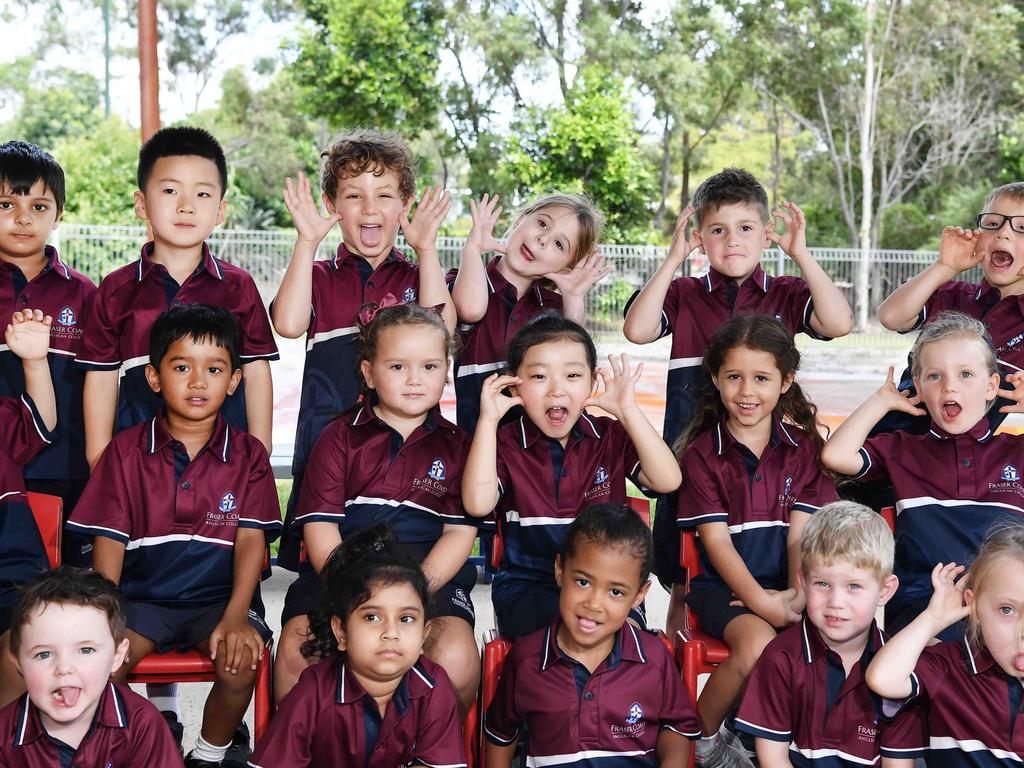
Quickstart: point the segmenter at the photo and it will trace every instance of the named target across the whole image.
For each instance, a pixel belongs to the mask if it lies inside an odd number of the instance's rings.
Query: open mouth
[[[561,426],[565,424],[568,418],[568,410],[563,407],[558,406],[547,409],[546,414],[547,421],[555,426]]]
[[[1013,666],[1016,671],[1020,673],[1024,673],[1024,653],[1019,653],[1014,656],[1013,661]]]
[[[1013,255],[1004,250],[995,250],[990,253],[989,260],[992,267],[998,269],[1005,269],[1010,267],[1013,262]]]
[[[535,261],[535,257],[530,249],[524,244],[520,247],[520,253],[524,260],[531,262]]]
[[[81,693],[81,689],[76,687],[61,687],[52,692],[52,698],[57,704],[63,707],[74,707],[78,700]]]
[[[944,419],[951,421],[957,418],[962,411],[962,406],[954,401],[947,401],[942,404],[941,409]]]
[[[758,403],[736,403],[737,407],[740,413],[744,415],[752,415],[756,411],[758,407]]]
[[[596,631],[599,627],[600,623],[594,620],[578,616],[577,617],[577,625],[582,632],[587,633],[591,633]]]
[[[360,232],[360,238],[363,244],[370,247],[374,247],[380,244],[382,237],[382,227],[378,224],[365,224],[359,226]]]

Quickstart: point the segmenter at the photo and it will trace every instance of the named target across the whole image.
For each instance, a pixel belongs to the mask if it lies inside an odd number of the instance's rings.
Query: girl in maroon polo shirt
[[[322,572],[325,585],[319,608],[310,614],[310,637],[301,650],[315,664],[306,669],[279,708],[267,732],[248,761],[253,768],[364,765],[368,768],[393,768],[397,766],[445,766],[465,768],[466,762],[455,693],[443,668],[421,656],[429,625],[427,578],[387,526],[371,526],[352,535],[331,554]]]

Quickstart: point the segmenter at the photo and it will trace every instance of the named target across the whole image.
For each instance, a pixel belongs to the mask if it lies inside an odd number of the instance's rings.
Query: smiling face
[[[0,260],[15,264],[23,260],[43,258],[47,238],[57,226],[61,214],[53,194],[42,180],[37,180],[25,195],[16,194],[7,184],[0,182]]]
[[[824,642],[837,653],[862,650],[877,608],[885,604],[895,592],[898,582],[893,574],[882,580],[874,570],[860,567],[848,560],[839,559],[827,564],[815,559],[810,562],[806,571],[801,570],[800,577],[806,592],[808,618],[813,626],[817,628]]]
[[[964,334],[945,338],[927,343],[920,351],[920,371],[913,381],[934,422],[946,432],[953,435],[966,433],[984,417],[989,402],[996,397],[999,381],[998,375],[987,370],[984,342],[976,336]]]
[[[344,242],[348,250],[369,260],[374,266],[388,254],[394,245],[402,216],[407,210],[407,201],[401,199],[399,175],[391,170],[377,176],[372,169],[357,175],[339,179],[334,201],[324,195],[323,200],[327,209],[340,215]]]
[[[199,247],[224,219],[227,201],[223,197],[220,175],[216,163],[208,158],[193,155],[159,157],[154,164],[144,190],[135,192],[135,212],[138,217],[149,221],[157,247],[183,249]]]
[[[232,372],[230,355],[228,350],[209,339],[194,340],[187,336],[173,342],[168,348],[157,369],[150,364],[146,366],[147,381],[154,392],[161,393],[169,413],[190,421],[199,421],[215,417],[227,396],[234,393],[242,376],[240,368]]]
[[[378,337],[376,353],[372,361],[361,361],[361,370],[368,387],[376,391],[379,401],[375,411],[386,422],[421,417],[437,405],[441,398],[447,378],[448,364],[444,335],[438,328],[423,324],[402,324],[388,327],[381,331]]]
[[[771,353],[738,345],[727,351],[717,374],[713,378],[727,412],[729,424],[737,432],[762,425],[770,418],[781,396],[792,385],[793,375],[783,376],[776,363],[775,358]]]
[[[981,265],[986,281],[1000,290],[1002,296],[1024,294],[1024,233],[1014,231],[1008,221],[1002,221],[998,229],[990,230],[981,228],[976,247],[976,251],[982,255]],[[1007,216],[1024,216],[1024,201],[1009,195],[1000,195],[987,206],[985,213],[1001,214]],[[993,221],[1002,217],[992,217]]]
[[[508,269],[519,276],[535,278],[554,272],[558,272],[571,266],[578,258],[578,247],[580,236],[578,218],[569,207],[555,205],[546,207],[523,216],[515,222],[508,236],[506,257],[499,263],[499,268]]]
[[[965,590],[965,600],[971,608],[971,621],[979,627],[981,638],[995,662],[1005,673],[1014,677],[1024,678],[1024,575],[1024,564],[1017,557],[1001,556],[994,560],[985,571],[984,581],[977,590]]]
[[[763,221],[759,207],[743,203],[732,203],[723,205],[703,217],[698,228],[702,240],[701,251],[706,254],[712,267],[724,276],[741,282],[753,274],[760,262],[763,251],[769,244],[766,234],[772,224]]]
[[[565,446],[569,435],[594,387],[594,373],[588,362],[587,351],[583,344],[569,339],[558,339],[530,347],[526,352],[520,365],[514,374],[522,379],[522,383],[515,387],[515,391],[523,400],[523,407],[528,417],[547,437],[558,440]]]

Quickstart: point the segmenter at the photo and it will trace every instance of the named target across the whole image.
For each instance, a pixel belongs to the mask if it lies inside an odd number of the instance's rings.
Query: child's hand
[[[231,616],[226,612],[211,634],[209,642],[211,660],[215,662],[219,653],[223,653],[223,667],[226,672],[237,674],[243,662],[245,648],[249,649],[251,657],[250,670],[256,670],[258,661],[262,659],[265,649],[264,643],[260,635],[249,623],[246,616]],[[219,648],[222,643],[223,649]]]
[[[7,346],[15,355],[23,360],[45,360],[49,351],[50,331],[52,323],[52,317],[44,314],[41,310],[26,309],[14,312],[10,323],[6,326],[5,339]]]
[[[1019,371],[1007,376],[1006,380],[1012,387],[1012,389],[999,389],[996,395],[1014,401],[1013,405],[1001,406],[1000,413],[1024,413],[1024,372]]]
[[[493,374],[484,381],[481,393],[480,402],[479,421],[486,421],[496,425],[512,407],[523,404],[520,396],[507,396],[501,393],[504,389],[522,383],[522,379],[516,376]]]
[[[911,396],[908,391],[900,391],[894,383],[894,367],[889,365],[886,383],[872,395],[887,406],[887,411],[898,411],[917,416],[927,415],[927,410],[917,407],[922,401],[920,395]]]
[[[490,197],[485,193],[479,202],[470,199],[472,226],[467,239],[467,245],[474,247],[481,253],[493,252],[506,253],[505,245],[493,237],[493,233],[503,209],[497,204],[500,199],[498,195]]]
[[[964,604],[964,580],[961,576],[966,570],[964,566],[953,563],[944,564],[940,562],[933,568],[931,579],[934,590],[925,612],[932,619],[936,633],[954,624],[967,617],[969,613],[969,607]]]
[[[790,588],[785,590],[764,590],[765,596],[758,606],[746,606],[741,600],[737,599],[730,602],[730,606],[739,607],[748,607],[774,627],[786,627],[801,620],[801,615],[796,609],[797,589]]]
[[[688,239],[688,226],[690,217],[695,213],[695,208],[691,206],[686,206],[677,217],[672,240],[667,259],[681,265],[694,249],[701,246],[702,240],[698,231],[694,229],[692,233],[692,239]]]
[[[591,406],[599,407],[621,421],[625,412],[631,408],[636,408],[635,395],[635,386],[643,371],[643,363],[638,364],[635,370],[631,374],[627,356],[624,352],[618,361],[612,354],[608,358],[611,368],[611,375],[603,368],[598,369],[598,374],[604,387],[604,391],[598,395],[592,396],[584,403],[584,407]]]
[[[563,296],[582,298],[591,287],[612,272],[611,268],[605,266],[606,258],[595,249],[585,258],[580,260],[574,267],[565,269],[559,272],[548,273],[543,276],[555,284]]]
[[[938,263],[950,269],[956,274],[969,270],[981,262],[983,255],[975,250],[980,230],[973,230],[956,227],[945,227],[942,232],[939,251]]]
[[[451,208],[451,197],[449,192],[443,191],[441,187],[426,187],[410,222],[407,209],[403,214],[402,229],[406,242],[417,254],[436,249],[436,240],[440,227]]]
[[[808,254],[806,242],[806,222],[804,214],[797,204],[791,201],[784,201],[781,207],[772,212],[774,217],[782,220],[785,225],[786,230],[783,234],[773,230],[766,232],[767,238],[776,244],[788,255],[793,259]]]
[[[283,195],[285,203],[292,217],[299,239],[309,242],[319,244],[333,227],[342,217],[336,212],[323,216],[313,198],[310,181],[300,170],[297,183],[293,186],[292,178],[287,176]]]

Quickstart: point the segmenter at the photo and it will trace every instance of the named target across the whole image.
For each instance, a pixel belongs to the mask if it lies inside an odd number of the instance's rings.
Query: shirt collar
[[[625,621],[616,634],[612,649],[605,661],[607,668],[612,669],[618,666],[621,661],[627,661],[639,663],[647,663],[646,655],[643,650],[639,631],[630,621]],[[559,617],[546,628],[540,667],[541,671],[545,671],[562,659],[572,660],[558,645],[557,640],[558,627],[563,623]]]
[[[971,675],[976,676],[985,672],[994,666],[995,662],[985,646],[981,643],[971,643],[965,635],[961,640],[962,649],[965,663],[968,671]]]
[[[392,700],[399,714],[404,714],[408,709],[412,699],[427,696],[437,683],[419,659],[404,675],[393,695]],[[354,704],[369,695],[359,682],[346,663],[339,661],[338,666],[336,690],[336,704]]]
[[[485,276],[488,286],[488,290],[489,294],[493,294],[506,291],[510,284],[498,268],[500,262],[502,257],[499,255],[490,260],[485,269]],[[533,292],[535,297],[536,302],[539,307],[545,307],[545,290],[543,287],[544,279],[538,279],[533,281],[528,290]]]
[[[96,724],[107,727],[128,728],[129,721],[123,695],[113,682],[109,682],[101,696],[90,732]],[[14,736],[14,746],[21,746],[48,736],[39,716],[38,709],[34,706],[26,693],[22,697],[18,705],[18,713]]]
[[[331,264],[333,269],[337,270],[344,261],[349,258],[364,258],[348,251],[344,243],[340,243],[336,252],[331,259]],[[390,251],[382,263],[396,260],[403,261],[407,261],[402,253],[393,245]]]
[[[819,632],[805,614],[801,623],[802,643],[804,662],[809,665],[822,657],[831,650],[821,637]],[[869,628],[867,642],[864,653],[869,660],[884,644],[885,639],[882,631],[873,620]]]
[[[577,440],[587,437],[600,440],[603,436],[594,418],[584,409],[570,431],[570,438]],[[546,437],[542,431],[524,414],[517,421],[517,429],[521,448],[525,450],[531,446],[541,437]]]
[[[231,430],[226,420],[218,414],[211,437],[200,452],[208,451],[225,463],[229,462]],[[161,413],[151,419],[146,433],[147,453],[151,455],[177,441],[167,430],[165,421]]]
[[[387,429],[392,428],[381,420],[373,410],[374,398],[370,397],[363,397],[361,405],[354,409],[354,414],[351,421],[352,426],[360,427],[371,423]],[[419,429],[429,433],[441,428],[453,433],[457,432],[457,427],[443,416],[439,405],[428,411],[424,422]]]
[[[701,282],[707,293],[712,293],[727,283],[734,280],[723,275],[714,268],[710,267],[708,272],[701,278]],[[743,282],[751,282],[763,293],[767,293],[771,279],[758,263],[753,273]]]
[[[796,448],[799,444],[795,434],[796,430],[793,426],[784,424],[778,416],[773,414],[772,419],[772,430],[768,445],[774,447],[783,441]],[[713,442],[716,455],[722,455],[737,441],[727,427],[728,416],[724,414],[715,426],[713,436]]]
[[[219,263],[210,250],[208,244],[204,241],[202,245],[202,255],[195,272],[206,271],[219,280],[223,280],[223,273]],[[155,244],[151,241],[142,246],[140,258],[137,263],[136,282],[140,284],[156,265],[152,257]]]
[[[932,438],[943,440],[954,439],[965,436],[983,444],[987,442],[993,435],[987,416],[981,419],[968,431],[959,435],[952,435],[946,432],[932,420],[929,434]]]
[[[50,245],[46,245],[44,251],[48,261],[47,267],[44,268],[44,272],[48,270],[55,270],[64,280],[72,280],[69,268],[64,264],[60,258],[57,249]]]

